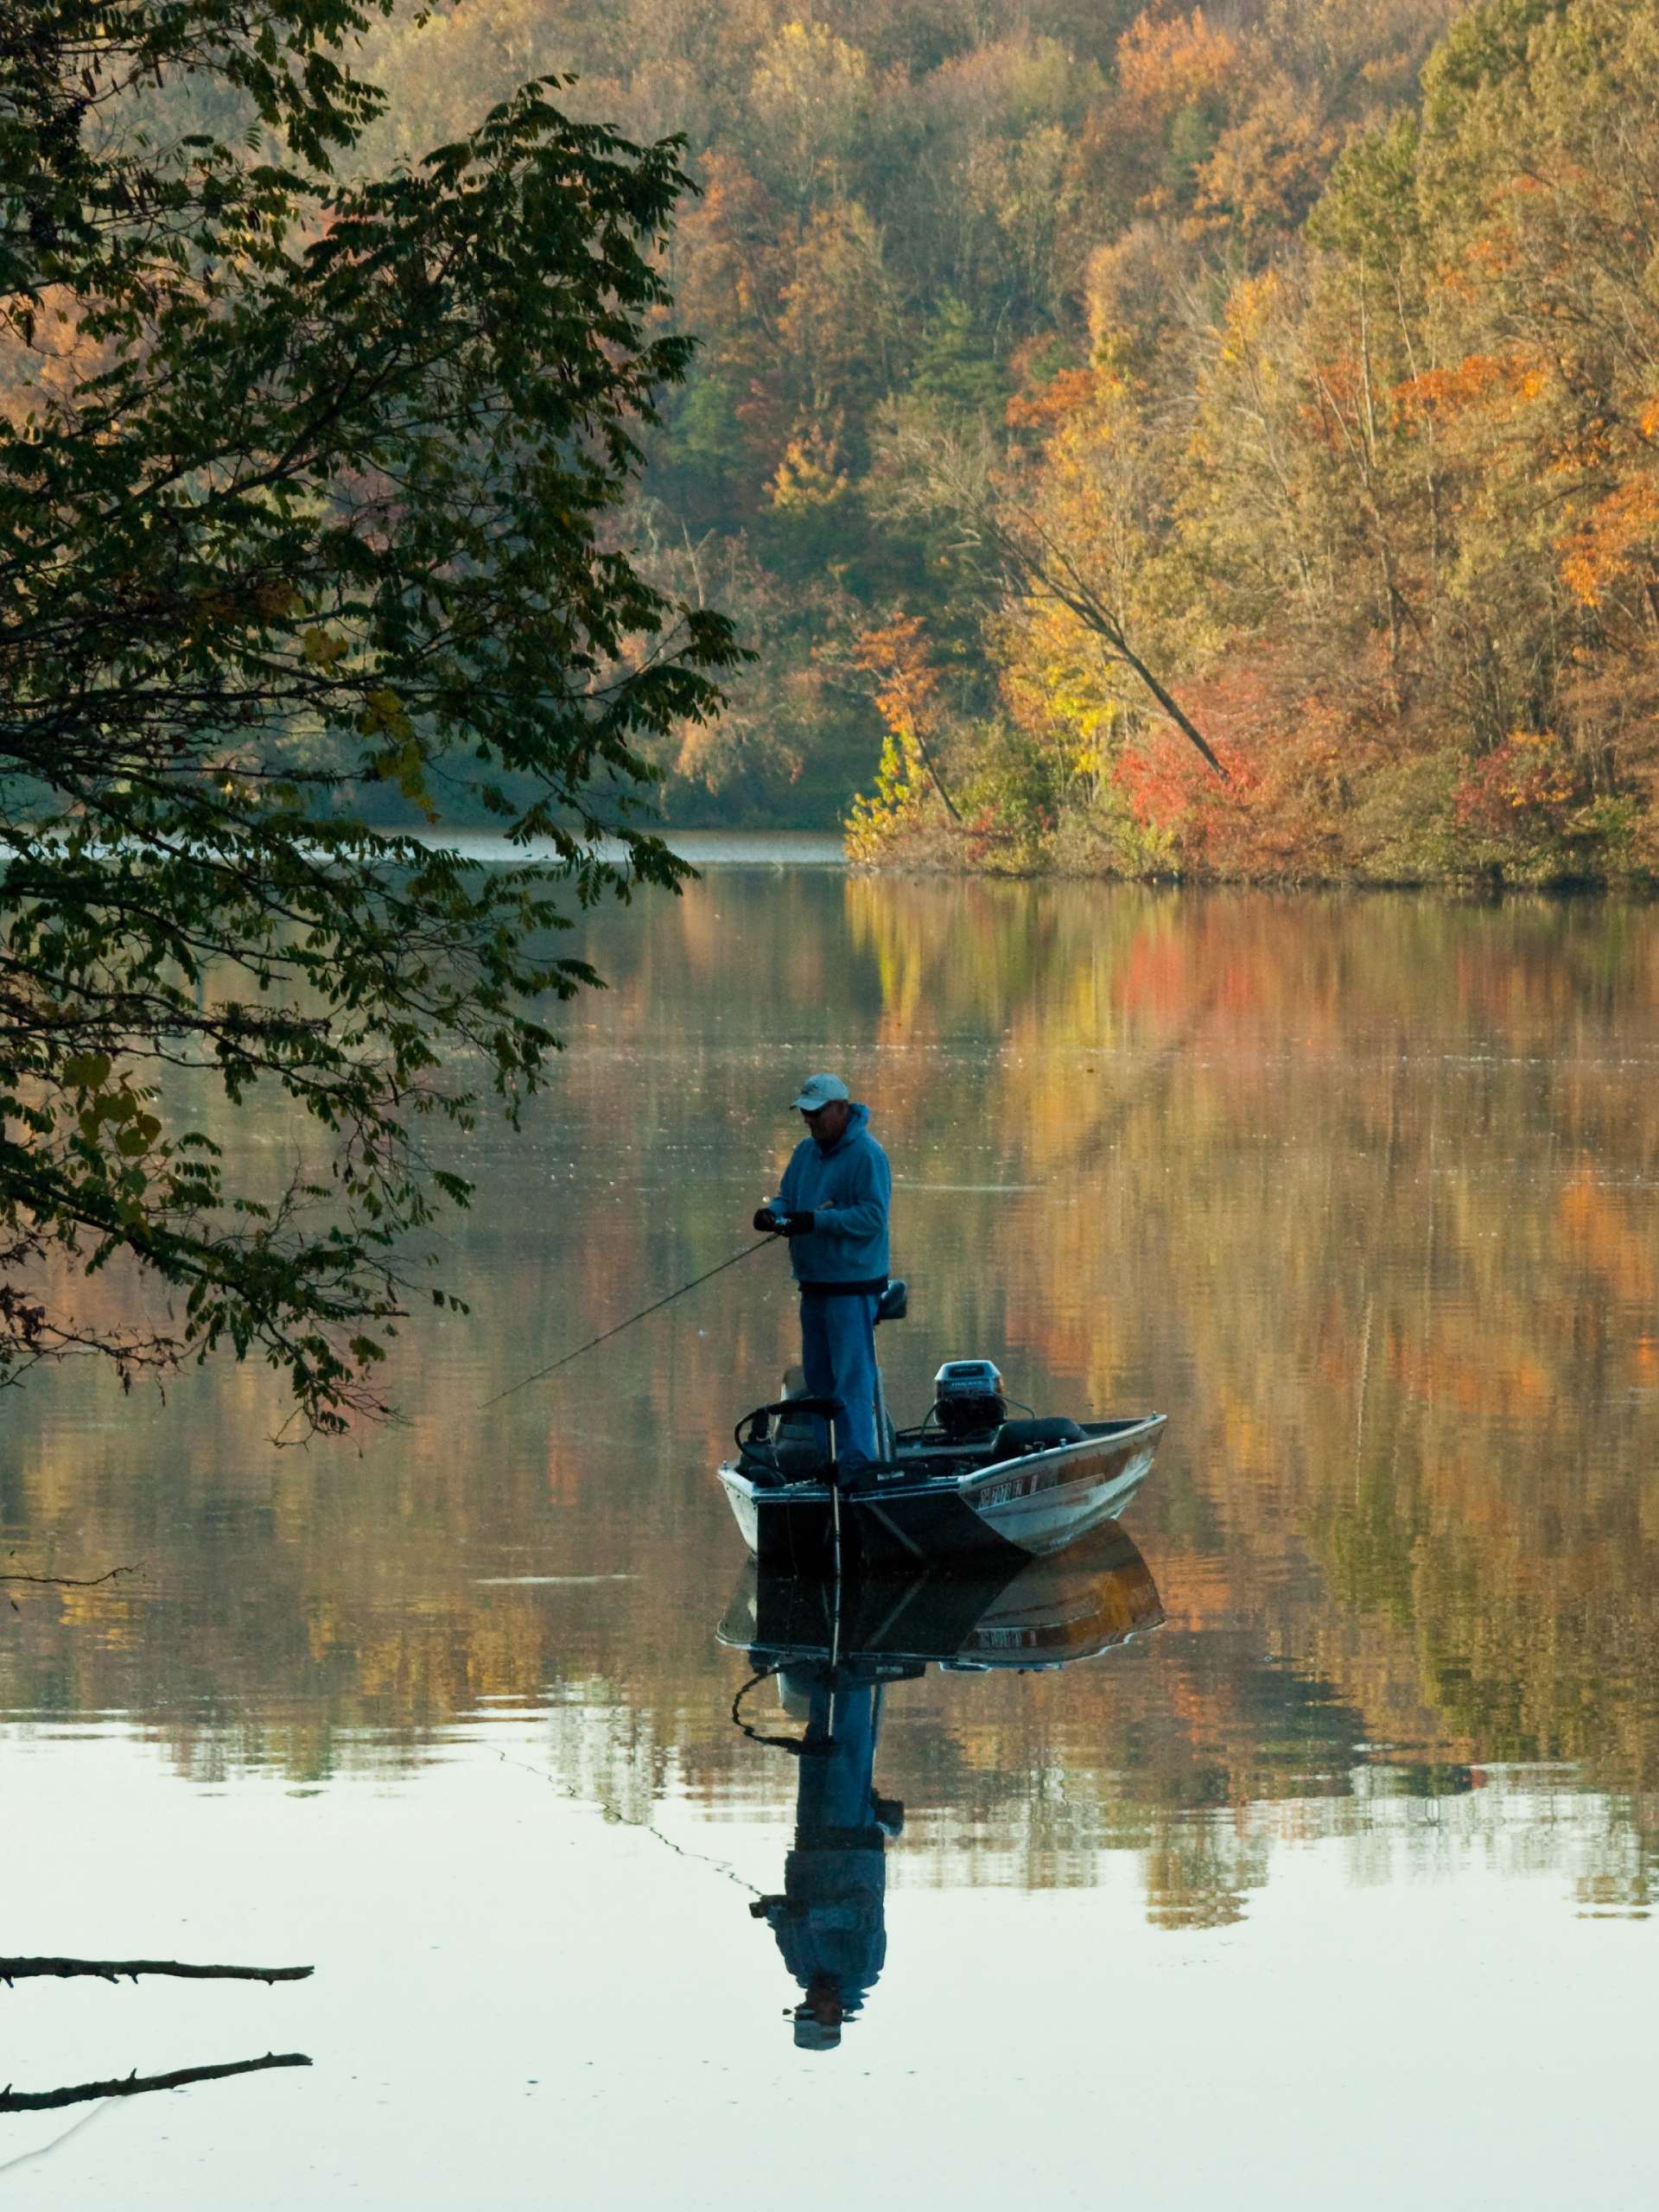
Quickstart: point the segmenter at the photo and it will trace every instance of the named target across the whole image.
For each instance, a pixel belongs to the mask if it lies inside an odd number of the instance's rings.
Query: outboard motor
[[[1002,1379],[995,1366],[987,1359],[947,1361],[934,1377],[935,1402],[933,1411],[945,1436],[952,1442],[983,1440],[993,1435],[1007,1416]]]

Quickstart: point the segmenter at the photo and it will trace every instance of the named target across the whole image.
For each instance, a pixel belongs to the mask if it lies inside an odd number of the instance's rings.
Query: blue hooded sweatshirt
[[[789,1240],[792,1272],[800,1284],[855,1283],[879,1290],[887,1281],[889,1267],[888,1218],[892,1174],[885,1152],[868,1130],[868,1109],[854,1103],[844,1133],[836,1144],[823,1147],[810,1135],[798,1145],[785,1172],[779,1197],[771,1203],[775,1211],[812,1212],[814,1228]]]

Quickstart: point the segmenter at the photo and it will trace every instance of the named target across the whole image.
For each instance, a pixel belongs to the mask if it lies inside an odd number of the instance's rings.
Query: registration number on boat
[[[983,1507],[994,1507],[1029,1494],[1034,1486],[1033,1477],[1026,1476],[999,1483],[981,1492],[977,1502]]]

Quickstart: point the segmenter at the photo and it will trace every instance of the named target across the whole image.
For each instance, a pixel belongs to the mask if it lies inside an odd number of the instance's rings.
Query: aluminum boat
[[[1089,1530],[1122,1514],[1147,1476],[1167,1417],[1159,1413],[1082,1421],[1063,1417],[1010,1419],[999,1372],[988,1360],[954,1360],[939,1369],[929,1416],[914,1428],[893,1429],[878,1382],[876,1412],[882,1458],[852,1468],[836,1460],[834,1403],[796,1392],[747,1416],[736,1431],[736,1449],[717,1471],[743,1539],[763,1569],[809,1576],[841,1571],[909,1572],[938,1560],[983,1567],[1059,1552]]]

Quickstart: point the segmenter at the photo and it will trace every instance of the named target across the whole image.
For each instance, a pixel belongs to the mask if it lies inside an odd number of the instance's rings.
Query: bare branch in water
[[[315,1969],[310,1966],[270,1967],[191,1963],[163,1961],[97,1961],[56,1957],[0,1957],[0,1980],[10,1985],[17,1979],[98,1977],[113,1982],[125,1977],[135,1981],[142,1975],[199,1980],[230,1979],[274,1983],[309,1978]]]
[[[10,2085],[0,2095],[0,2113],[57,2109],[79,2103],[173,2089],[200,2082],[270,2069],[311,2066],[309,2056],[291,2052],[220,2065],[180,2069],[168,2074],[140,2078],[136,2072],[128,2077],[86,2083],[41,2093],[14,2093]]]

